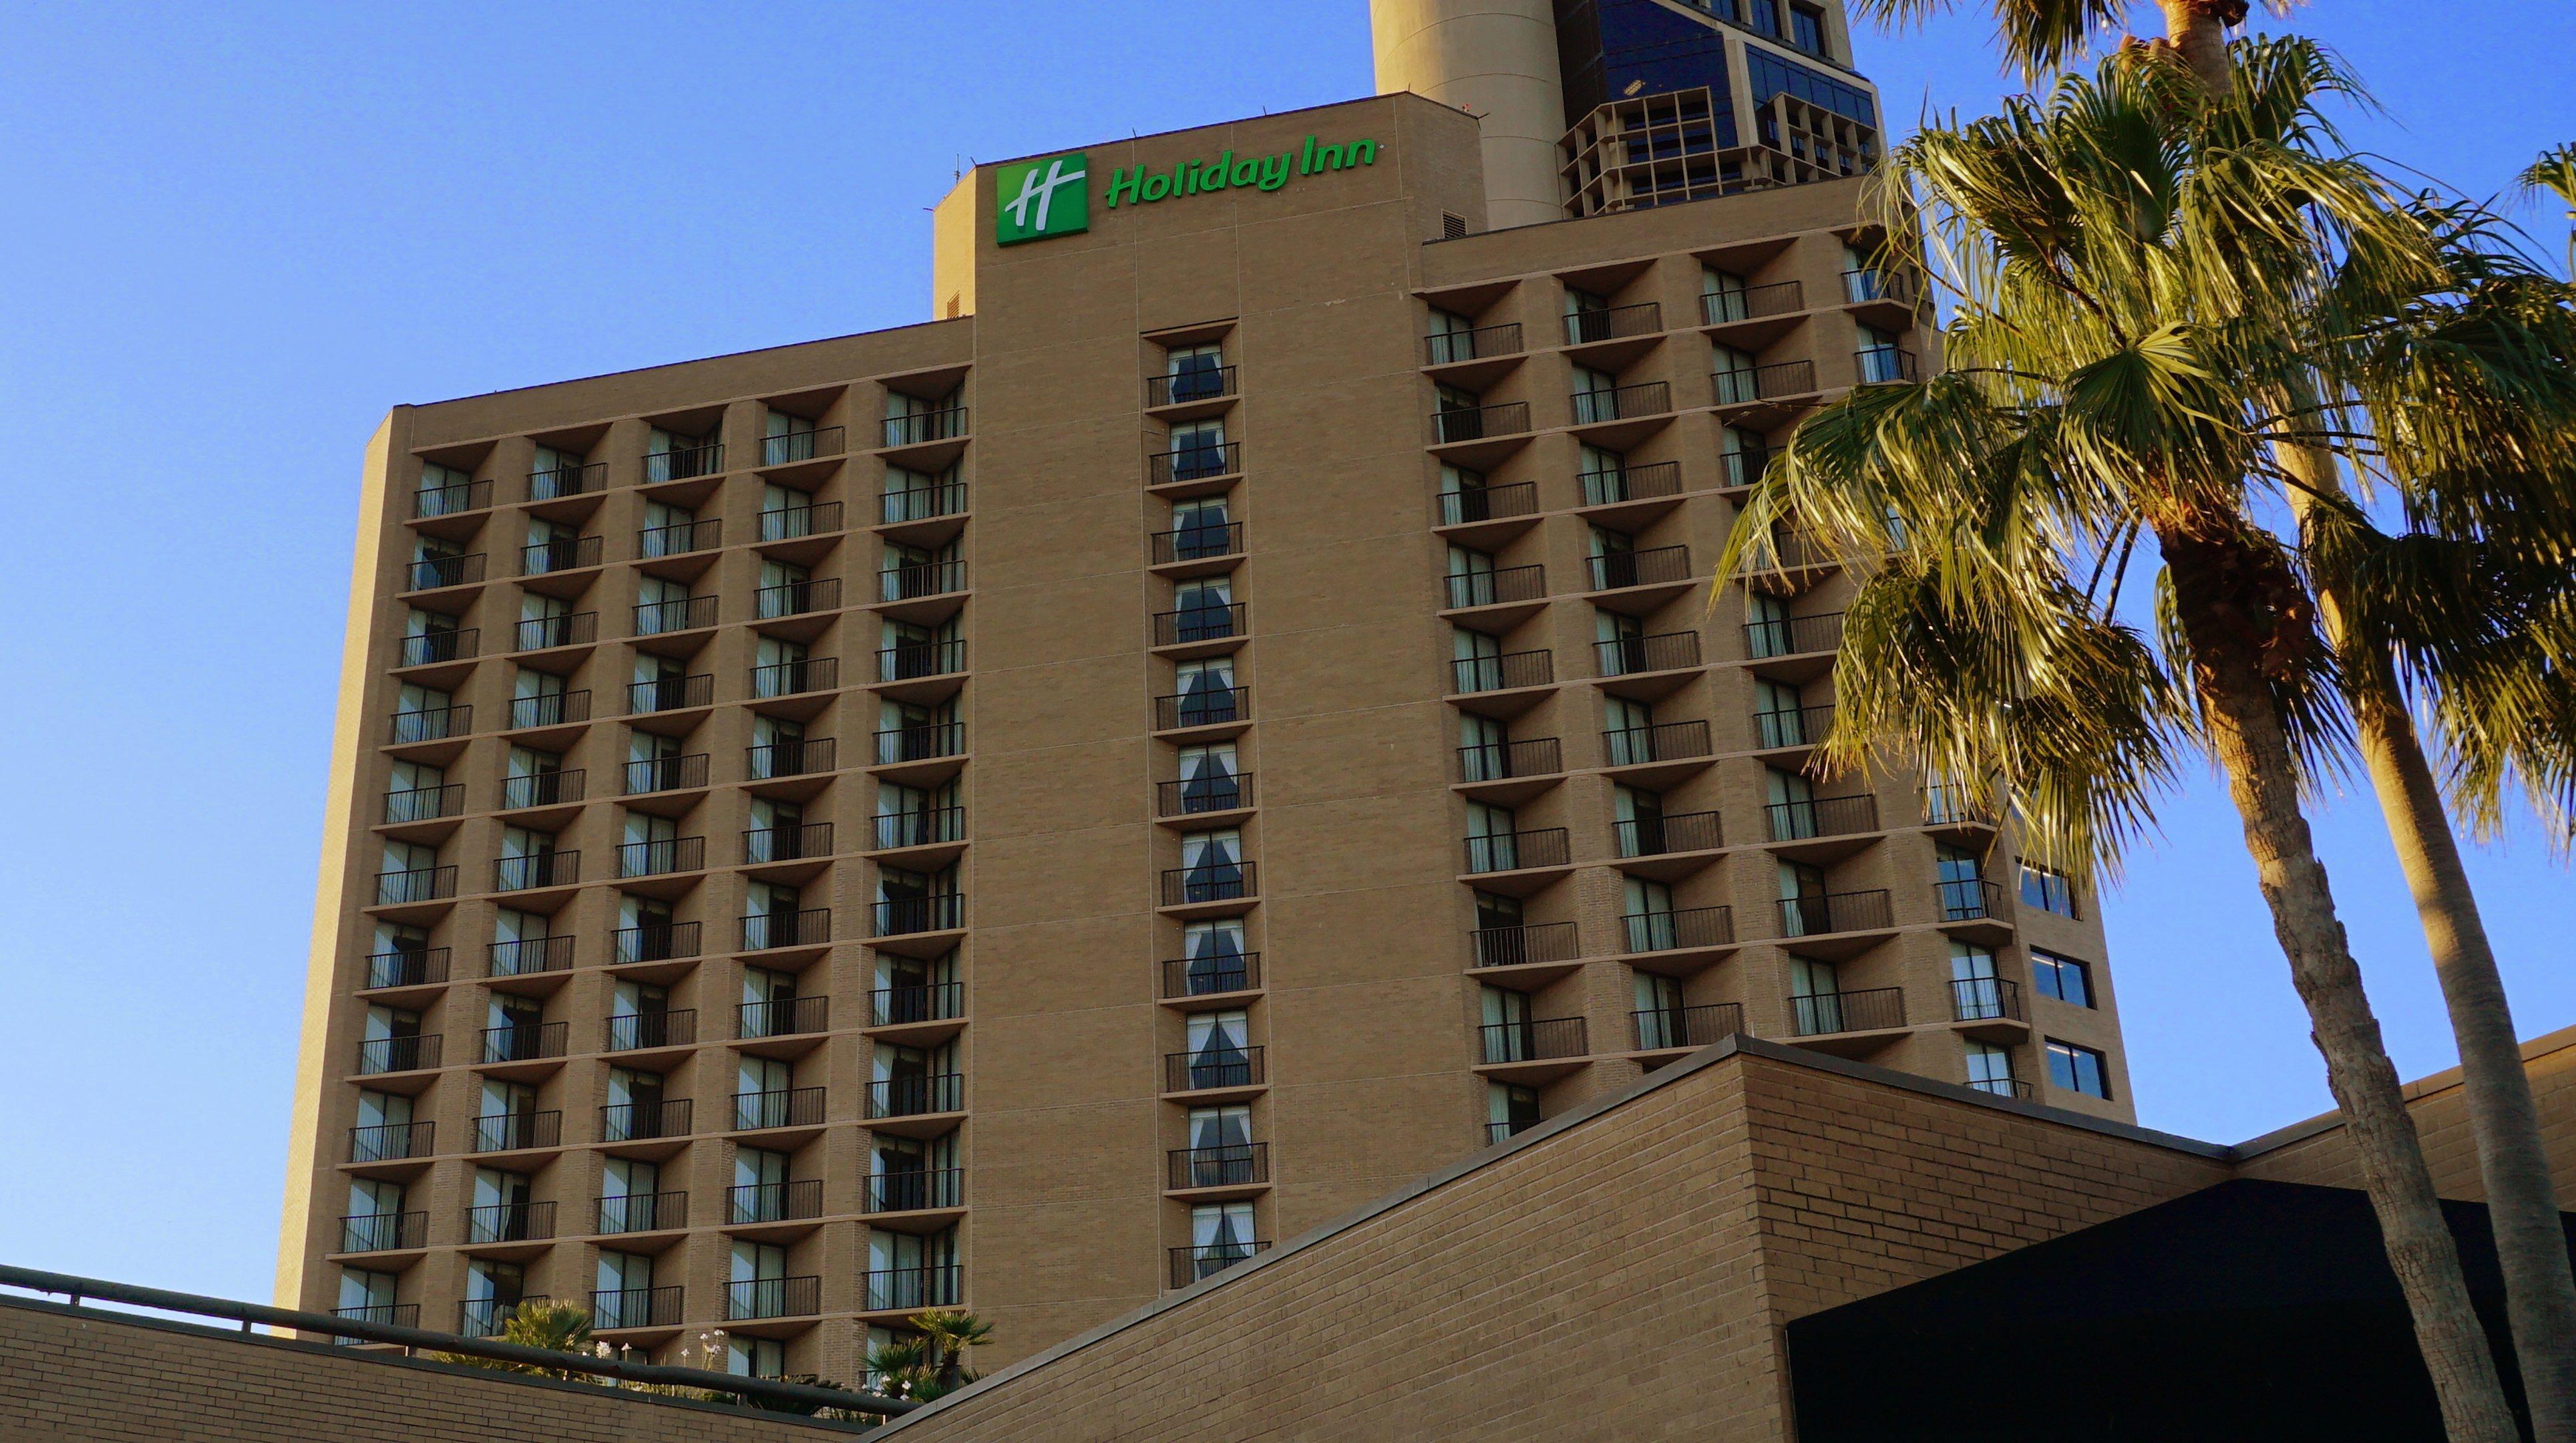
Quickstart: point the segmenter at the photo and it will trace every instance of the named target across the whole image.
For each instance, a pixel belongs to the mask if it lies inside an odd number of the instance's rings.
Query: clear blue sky
[[[16,433],[6,514],[18,542],[0,580],[0,920],[0,1261],[251,1298],[268,1293],[361,447],[386,407],[911,322],[927,315],[928,211],[961,163],[1359,96],[1372,89],[1364,3],[1160,3],[337,5],[244,2],[216,7],[10,5],[0,22],[0,394]],[[2322,1076],[2222,796],[2201,783],[2107,909],[2141,1116],[2155,1126],[2231,1141],[2325,1108]],[[2416,0],[2321,0],[2294,20],[2360,65],[2393,115],[2357,128],[2367,143],[2473,191],[2493,190],[2544,144],[2576,139],[2576,8],[2551,0],[2429,10]],[[2323,841],[2395,1055],[2410,1076],[2449,1064],[2453,1052],[2412,914],[2367,796],[2332,806]],[[2528,841],[2473,865],[2526,1033],[2576,1023],[2569,878]],[[1932,105],[1982,111],[2005,86],[1973,19],[1858,44],[1897,117]]]

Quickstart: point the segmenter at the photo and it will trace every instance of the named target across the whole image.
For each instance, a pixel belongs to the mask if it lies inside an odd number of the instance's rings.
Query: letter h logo
[[[1088,172],[1086,155],[1077,153],[1001,165],[996,172],[996,244],[1006,246],[1026,241],[1080,233],[1088,230],[1086,177]]]

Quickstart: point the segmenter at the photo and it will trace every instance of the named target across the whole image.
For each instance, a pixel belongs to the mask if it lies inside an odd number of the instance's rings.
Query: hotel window
[[[342,1268],[338,1301],[334,1309],[336,1316],[382,1323],[401,1322],[398,1312],[396,1274],[352,1268]],[[340,1338],[334,1342],[352,1344],[363,1340]]]
[[[1936,848],[1936,892],[1943,921],[1975,920],[1991,915],[1985,899],[1980,859],[1975,852],[1940,843]]]
[[[1715,267],[1703,267],[1703,317],[1708,324],[1720,324],[1745,320],[1750,317],[1749,284],[1741,275]]]
[[[934,399],[889,390],[885,399],[885,445],[890,446],[916,445],[963,435],[965,430],[961,388]]]
[[[1171,540],[1169,560],[1186,561],[1229,555],[1239,549],[1229,523],[1229,505],[1226,497],[1220,496],[1173,503],[1171,510]]]
[[[1627,698],[1605,695],[1603,702],[1604,718],[1604,765],[1616,767],[1644,763],[1655,760],[1653,711],[1648,703]]]
[[[1796,1032],[1801,1036],[1845,1031],[1844,1003],[1837,966],[1834,962],[1791,955],[1789,959],[1790,998]],[[1790,864],[1783,863],[1784,883]]]
[[[2020,864],[2020,899],[2022,904],[2070,918],[2078,917],[2072,882],[2066,874],[2022,860]]]
[[[1212,419],[1173,426],[1169,431],[1170,480],[1178,481],[1223,475],[1230,469],[1223,419]]]
[[[1177,643],[1229,638],[1238,634],[1229,577],[1221,576],[1175,584],[1173,595],[1173,621],[1172,640]]]
[[[1429,315],[1427,355],[1430,365],[1442,365],[1473,359],[1475,355],[1474,324],[1468,318],[1449,311],[1433,308]]]
[[[1805,4],[1791,3],[1789,10],[1791,43],[1800,50],[1819,55],[1825,54],[1823,12]]]
[[[1618,452],[1586,443],[1580,449],[1580,469],[1578,474],[1585,506],[1597,506],[1629,499],[1627,474],[1624,456]]]
[[[1486,477],[1480,472],[1443,464],[1441,468],[1440,511],[1441,525],[1455,525],[1493,519],[1494,503]]]
[[[954,514],[964,509],[964,486],[954,465],[936,476],[889,465],[886,471],[882,495],[882,520],[889,524],[921,520]]]
[[[1184,928],[1183,939],[1187,994],[1192,996],[1243,990],[1252,984],[1242,921],[1230,918],[1188,923]]]
[[[1628,876],[1622,881],[1625,950],[1634,953],[1670,950],[1678,946],[1675,903],[1669,884],[1653,879]]]
[[[489,1168],[475,1169],[466,1238],[469,1244],[528,1241],[551,1235],[551,1218],[539,1218],[531,1179],[526,1175]]]
[[[1190,1015],[1185,1026],[1188,1084],[1192,1090],[1249,1086],[1256,1080],[1253,1061],[1250,1055],[1248,1012],[1238,1009]]]
[[[655,1260],[649,1255],[602,1251],[598,1254],[593,1302],[593,1327],[600,1329],[628,1328],[650,1325]]]
[[[1248,1201],[1197,1205],[1192,1210],[1192,1238],[1190,1282],[1203,1279],[1252,1256],[1255,1250],[1256,1233],[1253,1204]]]
[[[1480,1003],[1482,1020],[1480,1060],[1485,1065],[1529,1061],[1536,1051],[1531,1004],[1527,994],[1487,985],[1480,988]]]
[[[460,1332],[475,1337],[496,1335],[525,1295],[524,1272],[518,1263],[474,1258],[467,1264],[466,1289],[460,1320]]]
[[[638,536],[639,559],[650,559],[683,554],[695,548],[696,515],[690,510],[661,503],[648,503],[645,508],[644,525]]]
[[[1180,810],[1186,814],[1235,810],[1245,804],[1236,747],[1230,742],[1180,748],[1177,760],[1180,782]]]
[[[869,1235],[867,1311],[909,1310],[924,1307],[954,1305],[957,1299],[956,1237],[953,1228],[929,1235],[872,1230]]]
[[[352,1179],[338,1249],[342,1252],[379,1252],[417,1245],[417,1238],[404,1238],[403,1215],[406,1187],[396,1180]]]
[[[580,455],[553,447],[539,446],[533,449],[529,475],[529,495],[531,501],[542,501],[579,493],[581,488],[584,460]]]
[[[1653,973],[1638,971],[1633,973],[1635,1012],[1639,1047],[1642,1051],[1677,1048],[1687,1045],[1687,1022],[1682,985],[1677,979]]]
[[[1167,368],[1168,404],[1177,404],[1224,395],[1223,358],[1221,344],[1210,343],[1167,351]]]
[[[762,461],[764,465],[774,466],[813,459],[815,455],[816,422],[812,418],[772,410],[766,415]]]
[[[1599,295],[1568,286],[1564,292],[1563,306],[1568,343],[1580,344],[1609,338],[1611,327],[1609,313],[1612,308],[1608,300]],[[1578,376],[1584,369],[1577,367]]]
[[[1909,379],[1905,373],[1908,358],[1900,347],[1898,337],[1881,329],[1864,324],[1856,327],[1859,348],[1857,355],[1860,382],[1865,384],[1895,382]]]
[[[711,474],[721,470],[721,449],[712,436],[690,436],[655,427],[648,438],[645,475],[647,484]]]
[[[1580,365],[1572,367],[1571,392],[1574,425],[1601,423],[1617,419],[1617,383],[1615,375]]]
[[[1749,24],[1755,29],[1765,34],[1777,36],[1781,33],[1779,0],[1749,0],[1748,10]]]
[[[1713,384],[1716,403],[1722,405],[1745,404],[1759,399],[1758,361],[1753,354],[1733,346],[1713,342],[1711,347]]]
[[[1241,712],[1231,658],[1221,658],[1179,663],[1175,670],[1176,710],[1175,723],[1179,728],[1239,721]]]
[[[418,500],[415,514],[425,517],[439,516],[467,508],[471,477],[467,471],[435,464],[424,463],[417,486]]]
[[[1447,549],[1446,607],[1459,608],[1492,605],[1496,599],[1494,574],[1496,570],[1495,558],[1491,554],[1452,544]]]
[[[2095,1006],[2087,963],[2034,948],[2030,953],[2035,987],[2039,994],[2074,1006],[2089,1008]]]
[[[1240,1186],[1257,1180],[1248,1106],[1235,1106],[1191,1108],[1187,1120],[1188,1149],[1186,1184],[1192,1187]]]
[[[1535,1088],[1491,1081],[1488,1085],[1487,1140],[1489,1144],[1499,1142],[1535,1126],[1541,1119],[1539,1094]]]
[[[729,1335],[725,1371],[737,1376],[780,1378],[784,1376],[786,1363],[784,1343],[777,1339]]]
[[[2110,1097],[2104,1054],[2095,1049],[2051,1039],[2045,1045],[2052,1084],[2059,1088],[2106,1100]]]
[[[1988,949],[1953,940],[1950,944],[1952,986],[1955,1018],[1960,1021],[1992,1020],[2007,1017],[2003,980],[1997,975],[1996,959]]]
[[[1967,1085],[1978,1090],[2000,1096],[2014,1096],[2016,1091],[2008,1049],[1984,1042],[1968,1041],[1964,1043]]]
[[[357,1112],[352,1134],[350,1162],[363,1163],[408,1157],[413,1152],[411,1126],[413,1119],[413,1099],[406,1095],[363,1090],[358,1093]]]

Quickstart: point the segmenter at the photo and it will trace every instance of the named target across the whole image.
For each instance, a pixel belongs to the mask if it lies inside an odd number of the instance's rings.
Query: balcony
[[[970,507],[966,482],[953,480],[936,480],[922,485],[908,485],[886,489],[881,495],[880,524],[891,526],[906,525],[966,515]]]
[[[1793,1033],[1802,1037],[1842,1033],[1884,1031],[1906,1027],[1903,989],[1891,987],[1790,997]]]
[[[1996,1078],[1970,1078],[1965,1085],[1972,1089],[1992,1095],[2027,1100],[2035,1096],[2031,1082],[2007,1077]]]
[[[2017,983],[2009,979],[1990,977],[1954,978],[1950,984],[1954,1021],[1965,1023],[1996,1021],[2022,1022],[2026,1019]]]
[[[586,689],[512,698],[508,705],[507,726],[509,730],[525,730],[584,723],[590,719],[591,693]],[[578,778],[581,772],[575,771],[570,774]]]
[[[578,881],[580,853],[574,849],[499,858],[495,860],[493,890],[497,892],[510,892],[575,885]]]
[[[500,1026],[480,1030],[479,1062],[488,1065],[558,1059],[565,1055],[568,1037],[568,1023],[563,1021]]]
[[[361,1040],[358,1048],[356,1070],[361,1076],[432,1069],[440,1066],[441,1034],[417,1034],[413,1035]]]
[[[1149,534],[1149,561],[1155,567],[1168,567],[1240,557],[1244,552],[1244,526],[1240,521],[1212,525],[1202,524]]]
[[[955,1209],[962,1206],[963,1169],[950,1168],[878,1173],[865,1178],[861,1211],[868,1215]]]
[[[1768,447],[1744,447],[1737,451],[1722,453],[1720,458],[1723,475],[1721,491],[1740,492],[1750,489],[1761,480],[1774,453]]]
[[[1782,938],[1797,938],[1882,930],[1893,928],[1889,893],[1882,889],[1786,898],[1777,901]]]
[[[606,484],[608,465],[604,461],[534,470],[527,475],[525,500],[531,503],[559,500],[602,491]]]
[[[727,1282],[723,1317],[727,1322],[810,1316],[820,1312],[820,1276],[806,1275]]]
[[[741,919],[741,950],[760,951],[794,947],[823,946],[829,942],[831,913],[826,907],[789,912],[777,912],[747,915]]]
[[[1977,878],[1941,880],[1933,884],[1940,921],[1946,923],[2001,920],[2006,916],[2003,889],[1993,881]]]
[[[1594,645],[1597,674],[1604,678],[1686,670],[1702,665],[1700,639],[1697,631],[1682,631],[1596,641]]]
[[[864,1115],[871,1120],[952,1114],[963,1110],[963,1073],[948,1072],[884,1078],[868,1083]]]
[[[1460,780],[1464,784],[1488,783],[1557,775],[1563,771],[1561,744],[1555,736],[1510,741],[1475,743],[1456,748]]]
[[[580,612],[562,615],[527,618],[516,623],[513,635],[513,649],[519,653],[592,644],[596,639],[596,612]]]
[[[492,503],[493,482],[483,480],[415,490],[412,514],[414,520],[430,519],[487,509]]]
[[[1237,393],[1238,366],[1223,365],[1145,377],[1145,408],[1152,409],[1192,405],[1234,397]]]
[[[1272,1247],[1269,1240],[1251,1240],[1170,1248],[1172,1288],[1181,1289],[1214,1276]]]
[[[1480,572],[1449,574],[1443,578],[1446,589],[1444,608],[1454,610],[1543,602],[1547,594],[1543,565],[1531,564]]]
[[[1574,921],[1474,929],[1470,932],[1471,966],[1477,968],[1510,967],[1537,964],[1570,963],[1580,956],[1578,926]]]
[[[1688,547],[1684,544],[1644,550],[1610,553],[1588,557],[1590,589],[1596,592],[1655,586],[1686,585],[1691,581]]]
[[[375,906],[411,905],[446,900],[454,897],[458,868],[446,866],[376,873]]]
[[[1749,657],[1757,660],[1832,652],[1841,645],[1843,614],[1838,612],[1812,616],[1783,618],[1749,623],[1744,628]]]
[[[594,1332],[651,1328],[678,1328],[683,1314],[683,1286],[674,1285],[637,1289],[595,1290],[590,1295],[591,1324]]]
[[[756,539],[762,543],[798,540],[837,533],[842,530],[843,504],[837,501],[825,502],[801,502],[759,512],[756,525]]]
[[[560,1111],[547,1111],[477,1116],[472,1152],[479,1153],[555,1148],[560,1144]]]
[[[1845,271],[1842,275],[1845,303],[1854,305],[1881,302],[1912,306],[1916,291],[1912,276],[1902,273],[1888,273],[1873,269],[1865,268]]]
[[[750,697],[754,700],[767,700],[831,690],[837,686],[837,658],[819,657],[755,666],[749,670]]]
[[[668,1009],[663,1011],[619,1014],[604,1019],[602,1051],[612,1053],[689,1046],[695,1044],[695,1009]]]
[[[713,677],[710,673],[664,677],[630,684],[628,691],[629,714],[642,715],[706,707],[712,704]]]
[[[662,921],[616,930],[611,935],[611,965],[650,963],[693,958],[701,956],[701,924],[695,921]]]
[[[1640,465],[1620,465],[1615,468],[1577,472],[1577,478],[1585,508],[1592,508],[1672,498],[1683,494],[1679,463],[1667,461]]]
[[[932,761],[963,756],[965,752],[965,729],[961,722],[915,724],[874,733],[874,764],[883,766]]]
[[[1168,908],[1218,903],[1252,898],[1258,895],[1257,863],[1246,861],[1166,869],[1160,875],[1160,905]]]
[[[1553,685],[1552,654],[1543,648],[1491,656],[1452,659],[1452,689],[1455,694],[1469,694]]]
[[[878,601],[891,603],[956,594],[967,590],[967,564],[961,560],[946,560],[897,566],[879,571]],[[827,609],[837,605],[837,583],[833,583],[833,599],[814,606],[799,606],[797,610]]]
[[[864,1274],[865,1311],[912,1313],[926,1308],[957,1307],[962,1296],[960,1267],[950,1264],[871,1270]]]
[[[1663,330],[1660,303],[1643,302],[1621,306],[1572,312],[1562,317],[1568,346],[1580,346],[1652,334]]]
[[[1671,410],[1669,383],[1662,381],[1652,381],[1596,390],[1578,391],[1570,395],[1572,424],[1578,427],[1604,425],[1619,421],[1666,414]]]
[[[1258,1087],[1266,1084],[1265,1053],[1264,1047],[1218,1044],[1191,1051],[1166,1054],[1164,1088],[1169,1093],[1217,1092]]]
[[[596,1232],[603,1235],[616,1235],[686,1228],[687,1224],[687,1194],[683,1190],[656,1193],[602,1196],[597,1199]]]
[[[702,442],[695,445],[648,454],[642,458],[641,484],[649,485],[718,474],[724,470],[724,445],[720,442]]]
[[[1720,905],[1627,913],[1621,917],[1623,944],[1629,954],[1646,954],[1726,948],[1735,945],[1730,906]]]
[[[730,1129],[734,1131],[754,1131],[796,1127],[820,1126],[823,1120],[825,1088],[811,1087],[737,1093],[732,1095]]]
[[[1430,417],[1431,445],[1448,446],[1527,433],[1529,429],[1528,404],[1523,400],[1488,405],[1443,408]]]
[[[1721,407],[1750,405],[1783,397],[1809,394],[1816,390],[1813,361],[1799,360],[1760,366],[1727,368],[1711,374],[1715,404]]]
[[[1244,772],[1235,774],[1217,774],[1157,783],[1155,788],[1156,816],[1162,820],[1241,810],[1255,806],[1254,773]]]
[[[1643,1010],[1632,1013],[1637,1051],[1674,1050],[1706,1046],[1745,1031],[1742,1006],[1733,1002]]]
[[[690,1134],[693,1124],[693,1103],[691,1099],[681,1098],[601,1106],[601,1141],[608,1144],[641,1142],[684,1137]]]
[[[911,812],[883,814],[875,818],[872,850],[887,851],[961,843],[966,837],[965,810],[961,807],[947,807]],[[828,849],[828,836],[824,839]]]
[[[1241,443],[1229,441],[1148,454],[1146,480],[1148,487],[1158,489],[1210,482],[1240,474],[1243,468]]]
[[[706,595],[639,603],[632,610],[632,635],[637,638],[663,636],[704,629],[716,625],[719,615],[718,597]]]
[[[1865,793],[1767,804],[1764,809],[1768,841],[1777,843],[1868,834],[1880,830],[1876,797]]]
[[[464,1240],[467,1245],[484,1245],[551,1240],[554,1236],[554,1203],[549,1200],[479,1206],[466,1208]]]
[[[523,578],[598,567],[602,560],[602,537],[594,535],[559,537],[524,546],[520,552],[520,574]]]
[[[426,1158],[435,1152],[434,1122],[426,1120],[404,1123],[355,1126],[349,1129],[349,1161],[353,1164],[385,1163]]]
[[[447,740],[464,736],[472,731],[472,709],[470,705],[450,705],[394,713],[389,719],[387,741],[388,745],[404,745]]]
[[[1919,788],[1923,825],[1938,830],[1993,830],[2000,825],[1999,811],[1987,790],[1956,783],[1935,783]]]
[[[1607,731],[1601,733],[1604,766],[1616,768],[1701,759],[1712,755],[1708,722],[1686,721]]]
[[[471,659],[477,655],[478,628],[451,628],[406,635],[401,638],[396,666],[407,668],[452,663]]]
[[[1719,850],[1725,846],[1720,815],[1716,810],[1643,817],[1613,822],[1614,855],[1622,859]]]
[[[1248,603],[1232,602],[1158,613],[1152,616],[1152,644],[1157,647],[1177,647],[1240,638],[1248,635]]]
[[[1250,721],[1250,690],[1248,686],[1204,687],[1187,693],[1159,696],[1154,699],[1154,726],[1157,731],[1172,731],[1204,726],[1231,725]]]
[[[1562,827],[1523,830],[1464,838],[1464,872],[1478,874],[1570,866],[1569,833]]]
[[[790,826],[748,830],[742,834],[744,866],[752,866],[783,863],[827,857],[833,854],[833,825],[827,821]]]
[[[636,759],[623,764],[623,793],[630,796],[678,790],[695,790],[708,785],[710,754],[699,753]]]
[[[926,445],[968,436],[969,412],[963,405],[950,405],[940,409],[884,418],[881,450]]]
[[[827,1030],[829,996],[818,994],[756,1002],[738,1003],[736,1007],[737,1039],[753,1040],[819,1033]]]
[[[500,791],[500,809],[519,810],[576,804],[583,800],[586,786],[584,769],[571,769],[504,777]]]
[[[338,1253],[362,1253],[416,1250],[425,1246],[428,1215],[425,1211],[349,1215],[341,1217]]]
[[[888,1028],[953,1020],[963,1016],[963,987],[961,983],[947,982],[874,989],[870,994],[870,1027]]]
[[[543,1305],[552,1301],[544,1295],[530,1294],[512,1298],[460,1299],[456,1332],[467,1338],[499,1337],[508,1321],[523,1305]]]
[[[1860,384],[1880,384],[1915,381],[1920,377],[1917,358],[1913,352],[1895,347],[1868,347],[1854,352],[1856,378]]]
[[[1822,744],[1831,733],[1835,708],[1831,702],[1809,705],[1756,711],[1752,714],[1756,749],[1779,750],[1806,748]]]
[[[1162,960],[1160,997],[1167,1001],[1244,992],[1258,989],[1261,985],[1260,956],[1259,951],[1220,953],[1192,958]]]
[[[1498,1122],[1490,1121],[1484,1125],[1487,1146],[1498,1145],[1517,1135],[1535,1129],[1543,1119],[1535,1117]]]
[[[890,683],[958,674],[966,671],[966,643],[961,639],[903,644],[877,651],[877,682]]]
[[[1802,282],[1791,280],[1744,288],[1737,291],[1704,293],[1701,299],[1702,323],[1709,326],[1726,325],[1804,310]]]
[[[754,591],[754,620],[769,621],[835,610],[841,606],[841,584],[838,578],[827,577],[788,582],[759,588]]]
[[[384,795],[382,822],[388,826],[443,819],[461,814],[464,788],[462,784],[453,783],[445,785],[390,791]]]
[[[1443,492],[1438,495],[1438,524],[1442,526],[1462,526],[1535,515],[1538,510],[1535,483],[1525,481]]]
[[[1579,1017],[1532,1019],[1482,1025],[1478,1030],[1480,1044],[1479,1063],[1484,1066],[1501,1066],[1523,1063],[1580,1058],[1588,1055],[1586,1019]]]
[[[843,426],[830,426],[765,436],[762,441],[760,466],[779,467],[840,456],[846,450],[846,432]]]
[[[703,870],[705,863],[705,841],[703,837],[689,836],[620,844],[616,850],[618,879],[631,879]]]
[[[744,1226],[815,1219],[822,1215],[823,1184],[819,1178],[777,1182],[733,1185],[727,1189],[726,1226]]]
[[[1470,361],[1519,354],[1523,350],[1522,327],[1517,321],[1431,335],[1425,338],[1426,366],[1436,367],[1459,364]]]
[[[567,970],[574,964],[575,937],[568,934],[495,941],[487,945],[487,977],[503,979]]]
[[[450,949],[446,947],[416,947],[370,954],[366,959],[366,975],[361,985],[362,991],[439,985],[448,981]]]
[[[1167,1155],[1167,1191],[1182,1191],[1254,1187],[1270,1182],[1268,1143],[1248,1142],[1168,1150]]]
[[[834,738],[796,739],[746,747],[746,779],[752,781],[778,780],[831,772],[836,768],[836,750]]]
[[[873,904],[873,935],[882,938],[962,929],[965,925],[966,899],[962,893],[941,894],[881,899]]]
[[[480,553],[428,557],[409,562],[406,567],[403,590],[408,591],[424,591],[480,583],[485,578],[485,556]]]

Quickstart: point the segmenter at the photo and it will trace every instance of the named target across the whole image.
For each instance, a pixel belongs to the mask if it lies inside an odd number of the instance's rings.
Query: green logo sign
[[[1087,232],[1087,157],[1080,152],[1043,159],[1001,165],[996,172],[997,244],[1005,246],[1027,241]]]

